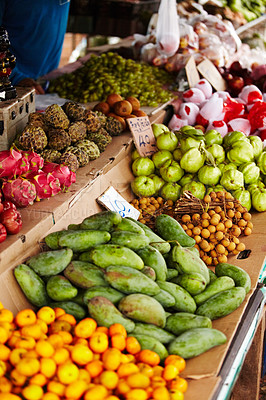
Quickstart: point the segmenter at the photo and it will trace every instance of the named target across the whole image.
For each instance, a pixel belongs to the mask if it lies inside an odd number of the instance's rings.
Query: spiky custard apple
[[[95,142],[99,148],[100,152],[103,152],[109,143],[111,143],[112,139],[112,138],[104,128],[102,128],[97,131],[98,132],[92,133],[88,133],[87,137],[88,137],[89,140]]]
[[[85,138],[86,136],[87,131],[87,127],[85,123],[82,121],[79,121],[71,123],[68,129],[68,132],[70,136],[71,142],[71,143],[75,143]]]
[[[46,133],[48,129],[48,128],[45,122],[44,114],[39,112],[33,112],[29,114],[28,119],[28,124],[38,127],[42,128]]]
[[[79,166],[79,164],[77,156],[71,152],[65,151],[61,156],[59,162],[61,164],[63,164],[67,166],[71,171],[75,172],[78,170]]]
[[[44,161],[49,162],[56,163],[60,163],[61,154],[58,150],[48,149],[44,149],[41,153],[42,158],[43,156]]]
[[[77,159],[78,159],[79,167],[82,167],[88,164],[90,160],[89,161],[89,156],[85,150],[80,147],[74,146],[70,146],[66,148],[66,152],[69,152],[75,155],[76,155]]]
[[[57,104],[53,104],[49,106],[46,109],[44,114],[45,122],[48,126],[55,128],[67,129],[69,126],[70,122],[67,116],[61,107]]]
[[[96,112],[89,110],[87,112],[86,110],[85,116],[83,121],[84,121],[87,127],[87,132],[89,133],[98,131],[101,127],[101,123],[100,120],[97,115]]]
[[[97,116],[99,119],[101,123],[101,127],[103,127],[104,129],[107,120],[107,116],[103,113],[99,111],[94,111]]]
[[[46,135],[43,129],[39,127],[37,127],[30,125],[26,125],[22,132],[16,138],[14,143],[19,149],[26,150],[33,150],[37,152],[41,151],[42,150],[47,146],[48,140]]]
[[[85,150],[88,153],[89,157],[90,160],[94,160],[98,158],[100,156],[100,152],[99,148],[96,143],[91,141],[87,139],[85,139],[76,143],[76,146],[81,148]]]
[[[117,119],[112,117],[107,117],[105,128],[109,135],[114,136],[119,136],[123,131],[123,126],[121,122]]]
[[[80,121],[84,119],[85,113],[86,110],[79,104],[75,102],[69,101],[65,102],[62,107],[63,110],[66,114],[71,122]]]
[[[71,139],[69,134],[66,130],[62,129],[54,129],[50,131],[49,130],[49,135],[48,144],[51,149],[60,151],[61,150],[62,150],[71,144]]]

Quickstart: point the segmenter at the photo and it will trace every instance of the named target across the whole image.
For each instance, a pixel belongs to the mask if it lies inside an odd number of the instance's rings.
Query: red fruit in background
[[[266,140],[266,130],[263,130],[260,135],[259,135],[262,141]]]
[[[20,164],[22,157],[22,156],[20,152],[14,149],[9,149],[11,150],[1,151],[0,154],[0,179],[1,177],[8,178],[13,178],[13,177],[16,172],[17,168]]]
[[[7,233],[6,229],[4,225],[0,223],[0,243],[1,243],[6,239],[7,235]]]
[[[228,81],[228,85],[231,90],[234,94],[238,94],[242,89],[244,86],[244,79],[240,76],[235,76],[230,80]]]
[[[5,210],[12,209],[16,210],[16,207],[14,203],[10,201],[5,200],[4,202],[3,200],[3,204],[2,202],[4,208],[3,209]]]
[[[241,72],[243,68],[242,67],[241,63],[238,61],[234,61],[229,68],[229,71],[233,74],[235,74]]]
[[[257,101],[252,107],[249,112],[248,117],[249,120],[251,124],[252,131],[259,129],[263,130],[266,129],[266,103],[264,102]]]
[[[4,207],[2,203],[0,201],[0,213],[3,211]]]
[[[227,82],[231,80],[232,78],[233,80],[233,75],[229,72],[225,72],[223,75],[223,77]]]
[[[0,215],[0,221],[5,227],[8,234],[16,234],[21,230],[22,226],[22,221],[21,214],[16,210],[9,208],[11,209],[4,210]]]

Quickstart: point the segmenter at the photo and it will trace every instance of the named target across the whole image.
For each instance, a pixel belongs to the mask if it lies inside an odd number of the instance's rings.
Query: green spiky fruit
[[[101,128],[101,124],[100,120],[97,115],[96,112],[90,110],[85,113],[84,121],[85,123],[86,124],[88,133],[95,132],[96,132]]]
[[[107,120],[107,116],[103,113],[99,111],[94,111],[97,116],[99,119],[101,123],[101,127],[103,127],[104,129]]]
[[[74,122],[83,120],[83,119],[85,115],[85,109],[79,104],[75,102],[67,101],[62,107],[63,111],[65,112],[68,117],[70,121]]]
[[[18,135],[15,140],[14,144],[15,144],[17,148],[24,150],[32,150],[37,152],[43,150],[47,145],[47,141],[48,143],[47,137],[43,129],[39,127],[37,127],[30,125],[26,125],[21,134]]]
[[[67,166],[71,171],[75,172],[78,170],[79,166],[79,164],[77,156],[71,152],[65,151],[61,156],[59,162],[61,164],[63,164]]]
[[[121,122],[117,119],[112,117],[107,117],[105,128],[109,135],[114,136],[119,136],[123,131],[123,126]]]
[[[69,127],[70,122],[67,116],[61,107],[57,104],[52,104],[46,108],[44,115],[45,121],[47,125],[53,128],[57,128],[66,129]]]
[[[45,122],[44,114],[39,112],[33,112],[29,114],[28,119],[28,124],[33,125],[33,126],[42,128],[46,133],[48,129],[48,128]]]
[[[71,143],[75,143],[85,138],[86,136],[87,131],[87,127],[85,123],[81,121],[76,121],[78,122],[71,123],[68,129],[68,132],[70,136],[71,142]]]
[[[75,155],[76,155],[77,159],[78,159],[79,167],[82,167],[88,164],[90,160],[89,161],[89,156],[85,150],[80,147],[74,146],[70,146],[66,148],[66,152],[69,152]]]
[[[96,143],[91,141],[87,139],[77,142],[76,146],[81,148],[85,150],[89,156],[90,161],[91,160],[94,160],[98,158],[100,156],[100,152],[99,148]]]
[[[88,135],[87,136],[90,141],[92,141],[97,144],[97,145],[99,149],[102,153],[110,142],[111,144],[112,138],[104,128],[101,128],[101,129],[94,133],[88,133]]]
[[[51,149],[58,150],[58,151],[63,150],[63,149],[71,144],[71,139],[69,133],[63,129],[54,129],[49,131],[49,135],[48,144]]]
[[[61,153],[57,150],[50,149],[46,149],[42,151],[41,156],[43,157],[44,161],[49,162],[56,163],[60,163]]]

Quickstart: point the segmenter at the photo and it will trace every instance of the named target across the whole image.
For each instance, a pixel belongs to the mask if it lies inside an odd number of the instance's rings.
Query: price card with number
[[[149,156],[156,152],[157,150],[156,144],[156,140],[153,133],[148,115],[143,117],[131,118],[127,119],[128,124],[131,132],[133,136],[135,145],[137,150],[142,157]]]
[[[126,201],[114,188],[114,187],[111,186],[107,188],[107,189],[102,195],[97,198],[98,202],[109,210],[117,212],[123,217],[131,217],[137,220],[140,214],[140,212]]]

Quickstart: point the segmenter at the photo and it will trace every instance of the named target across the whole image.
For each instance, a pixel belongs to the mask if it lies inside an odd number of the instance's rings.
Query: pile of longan
[[[239,237],[243,234],[246,236],[251,235],[253,226],[251,219],[251,214],[239,202],[234,199],[230,193],[216,192],[212,192],[209,196],[205,196],[204,201],[207,203],[218,201],[224,196],[228,199],[232,198],[232,201],[226,202],[224,207],[218,205],[213,208],[208,209],[201,214],[197,213],[191,214],[184,214],[179,220],[183,228],[189,236],[194,238],[202,260],[209,266],[227,262],[229,253],[237,254],[245,249],[245,244],[240,241]]]
[[[204,205],[201,210],[197,212],[193,212],[193,208],[185,214],[176,214],[174,204],[170,201],[166,201],[160,197],[156,198],[152,197],[144,197],[132,200],[132,205],[138,209],[141,213],[139,221],[154,229],[155,216],[164,213],[169,214],[179,222],[187,234],[195,239],[196,243],[195,247],[199,250],[200,256],[207,266],[214,266],[222,262],[227,262],[229,254],[237,254],[245,249],[245,244],[240,241],[239,237],[242,235],[248,236],[252,233],[253,225],[251,221],[251,214],[240,204],[239,200],[235,199],[229,192],[223,191],[219,192],[212,192],[204,197],[202,204]]]

